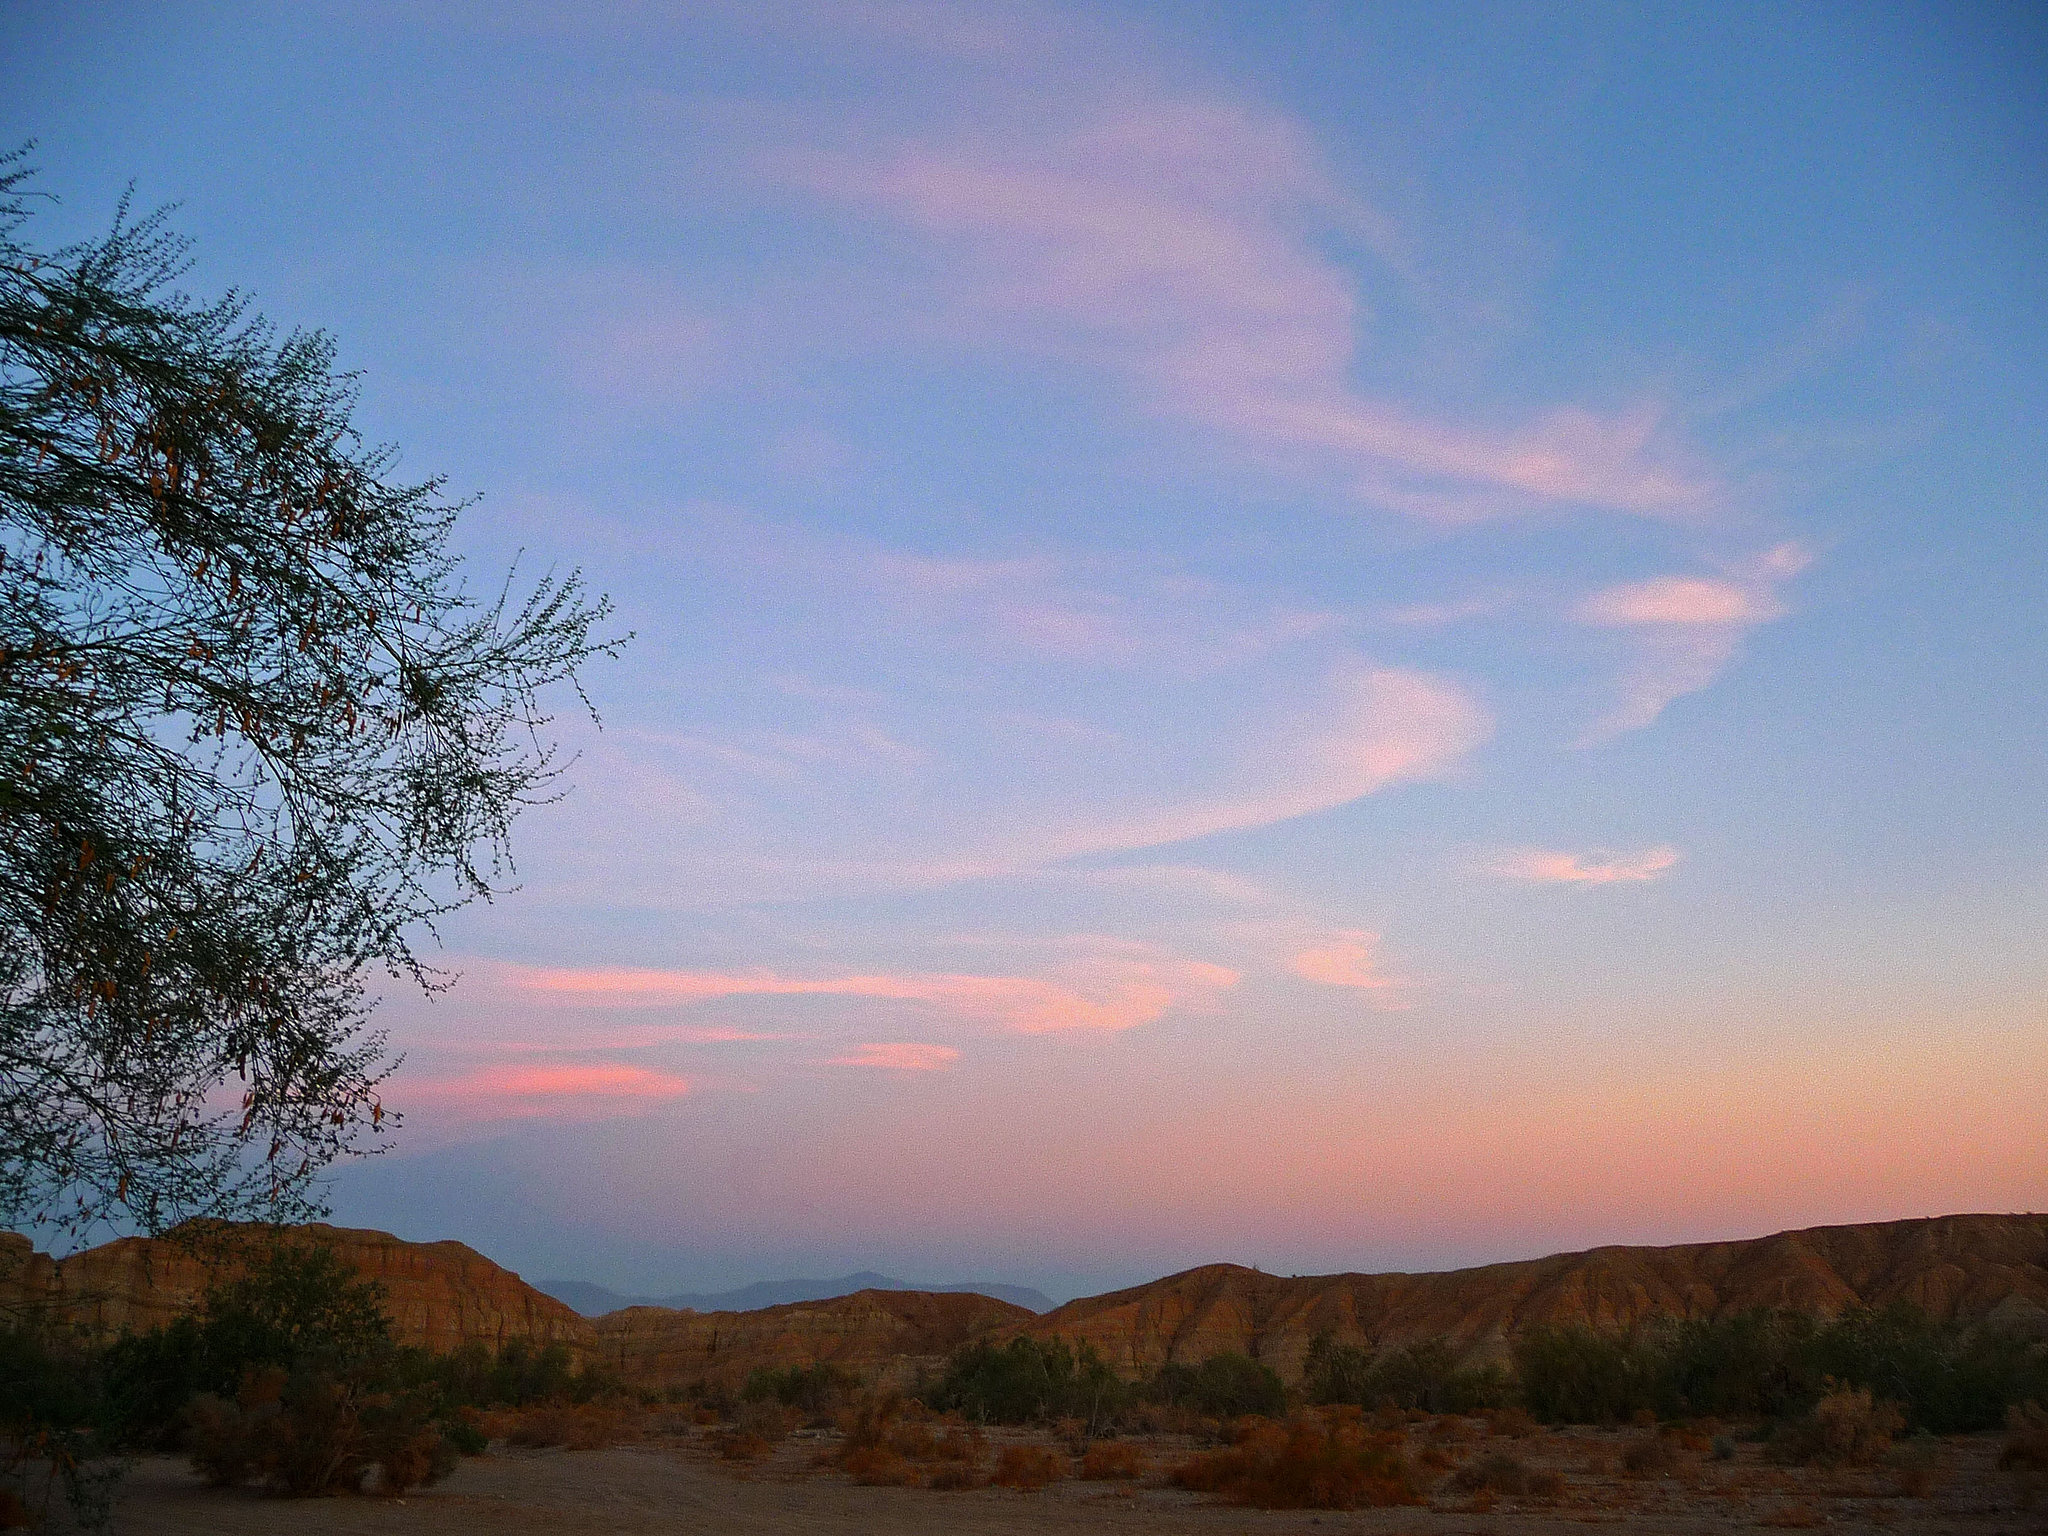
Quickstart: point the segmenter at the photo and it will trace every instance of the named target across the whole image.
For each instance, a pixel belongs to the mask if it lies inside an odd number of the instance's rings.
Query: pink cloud
[[[1310,136],[1294,120],[1221,100],[1122,91],[1107,110],[1069,109],[1061,125],[868,151],[783,156],[772,173],[805,189],[888,214],[947,244],[976,316],[1007,316],[1027,346],[1091,361],[1124,379],[1155,412],[1212,427],[1297,470],[1306,458],[1350,481],[1361,498],[1430,519],[1470,521],[1566,501],[1659,517],[1698,515],[1714,494],[1710,482],[1687,463],[1651,405],[1607,416],[1568,406],[1506,431],[1449,424],[1352,388],[1359,310],[1354,281],[1321,247],[1334,231],[1406,275],[1404,244],[1385,218],[1338,187]]]
[[[1663,577],[1612,587],[1592,595],[1578,607],[1577,616],[1583,623],[1610,626],[1673,625],[1750,625],[1780,616],[1783,610],[1773,597],[1748,586],[1718,579]]]
[[[1041,845],[1064,856],[1155,847],[1224,832],[1256,828],[1346,804],[1396,783],[1441,777],[1491,733],[1487,713],[1459,685],[1421,673],[1380,667],[1338,677],[1322,718],[1309,723],[1304,741],[1259,744],[1259,765],[1270,781],[1243,793],[1163,808],[1110,823],[1055,832]]]
[[[1299,952],[1291,958],[1290,967],[1299,976],[1322,985],[1380,991],[1398,987],[1402,983],[1379,970],[1377,956],[1380,934],[1365,930],[1345,930],[1331,935],[1325,943]]]
[[[1580,855],[1562,851],[1522,850],[1504,855],[1492,865],[1492,872],[1504,878],[1543,883],[1600,884],[1639,882],[1655,879],[1676,865],[1681,857],[1679,850],[1668,845],[1660,845],[1633,856]]]
[[[499,974],[517,990],[597,1007],[663,1006],[740,996],[826,996],[918,1003],[976,1025],[1029,1035],[1084,1030],[1121,1031],[1152,1023],[1177,1003],[1235,985],[1239,974],[1227,968],[1194,961],[1126,957],[1096,961],[1081,984],[1069,986],[1037,978],[934,973],[848,975],[816,979],[793,978],[766,971],[738,974],[635,968],[571,968],[497,967]]]
[[[417,1104],[467,1120],[608,1115],[652,1107],[687,1095],[694,1089],[690,1078],[622,1063],[525,1065],[496,1065],[456,1077],[405,1079],[401,1085],[402,1108]]]
[[[898,1071],[939,1071],[948,1069],[961,1055],[957,1049],[939,1044],[919,1042],[863,1043],[850,1054],[830,1059],[829,1065],[886,1069]]]
[[[1777,594],[1778,585],[1803,571],[1812,558],[1800,545],[1785,542],[1737,566],[1729,578],[1666,576],[1612,586],[1588,595],[1571,612],[1581,624],[1626,631],[1634,635],[1635,658],[1620,677],[1620,699],[1580,742],[1586,746],[1653,723],[1673,700],[1708,687],[1732,662],[1748,629],[1783,616],[1787,610]]]

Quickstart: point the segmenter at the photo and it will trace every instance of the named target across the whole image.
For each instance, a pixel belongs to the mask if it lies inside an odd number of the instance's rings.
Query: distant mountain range
[[[621,1294],[591,1282],[575,1280],[545,1280],[534,1282],[536,1288],[587,1317],[597,1317],[632,1306],[652,1306],[699,1311],[748,1311],[790,1303],[830,1300],[868,1290],[982,1294],[1041,1314],[1053,1308],[1051,1299],[1034,1288],[981,1281],[938,1284],[908,1282],[875,1272],[864,1271],[833,1279],[798,1279],[757,1282],[729,1291],[648,1296]]]

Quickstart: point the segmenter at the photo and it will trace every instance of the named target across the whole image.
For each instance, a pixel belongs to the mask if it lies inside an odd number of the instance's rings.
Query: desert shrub
[[[1780,1423],[1770,1442],[1771,1458],[1787,1464],[1817,1464],[1830,1466],[1871,1465],[1888,1450],[1896,1433],[1904,1426],[1904,1418],[1895,1405],[1875,1399],[1868,1388],[1842,1388],[1826,1394],[1804,1417]]]
[[[1001,1344],[985,1341],[968,1345],[951,1356],[940,1379],[922,1389],[919,1395],[928,1406],[939,1411],[957,1411],[978,1422],[1024,1424],[1075,1416],[1091,1427],[1114,1421],[1130,1398],[1130,1387],[1085,1343],[1077,1352],[1061,1340],[1042,1341],[1021,1335]]]
[[[978,1426],[950,1425],[940,1434],[931,1448],[931,1458],[937,1461],[960,1464],[972,1467],[979,1466],[986,1453],[986,1437]]]
[[[452,1470],[456,1456],[417,1400],[386,1394],[362,1395],[347,1381],[322,1372],[285,1373],[275,1368],[249,1373],[233,1401],[204,1393],[193,1401],[186,1416],[192,1465],[214,1486],[233,1486],[257,1481],[279,1493],[302,1497],[358,1491],[374,1465],[386,1490],[398,1493],[439,1480]]]
[[[1278,1375],[1267,1366],[1240,1353],[1224,1352],[1209,1356],[1197,1366],[1173,1361],[1161,1367],[1142,1389],[1142,1395],[1152,1401],[1189,1406],[1206,1415],[1219,1418],[1235,1418],[1249,1415],[1276,1416],[1286,1409],[1286,1390]]]
[[[1080,1459],[1079,1476],[1085,1480],[1126,1480],[1143,1477],[1149,1466],[1148,1458],[1140,1446],[1126,1441],[1102,1441],[1089,1446]]]
[[[1326,1404],[1348,1403],[1370,1409],[1388,1406],[1405,1411],[1464,1414],[1507,1407],[1514,1397],[1515,1385],[1504,1370],[1494,1366],[1463,1367],[1463,1352],[1448,1339],[1437,1337],[1377,1353],[1359,1346],[1337,1344],[1326,1334],[1313,1341],[1304,1366],[1304,1390],[1310,1402]]]
[[[484,1427],[482,1414],[477,1409],[465,1407],[452,1416],[440,1421],[438,1428],[451,1449],[461,1456],[476,1456],[484,1454],[488,1449],[490,1438]]]
[[[884,1443],[904,1416],[907,1404],[898,1393],[882,1391],[857,1394],[839,1415],[838,1422],[845,1449],[849,1451]]]
[[[1639,1478],[1664,1476],[1675,1470],[1680,1462],[1679,1448],[1672,1439],[1651,1432],[1632,1437],[1621,1452],[1621,1469],[1627,1476]]]
[[[841,1459],[841,1465],[855,1483],[865,1486],[914,1486],[920,1475],[909,1459],[887,1445],[868,1445],[846,1453]]]
[[[1227,1502],[1264,1508],[1345,1509],[1421,1502],[1412,1471],[1394,1437],[1371,1433],[1355,1420],[1330,1423],[1302,1413],[1283,1423],[1260,1422],[1249,1425],[1233,1447],[1196,1455],[1169,1475],[1177,1486],[1215,1494]]]
[[[1028,1444],[1013,1444],[1002,1447],[990,1480],[995,1485],[1026,1491],[1036,1490],[1066,1477],[1067,1458],[1052,1447]]]
[[[380,1491],[397,1495],[440,1481],[453,1471],[459,1457],[459,1447],[429,1418],[421,1401],[402,1396],[377,1398],[365,1405],[360,1415],[365,1458],[376,1468]]]

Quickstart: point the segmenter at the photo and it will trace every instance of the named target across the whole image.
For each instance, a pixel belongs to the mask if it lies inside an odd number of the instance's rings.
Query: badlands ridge
[[[1522,1329],[1564,1323],[1623,1328],[1667,1317],[1711,1317],[1767,1307],[1830,1315],[1850,1306],[1907,1301],[1939,1318],[2048,1326],[2048,1215],[1962,1215],[1791,1231],[1749,1240],[1664,1247],[1614,1247],[1441,1273],[1282,1277],[1232,1265],[1207,1265],[1127,1290],[1072,1301],[1042,1316],[984,1295],[870,1290],[839,1298],[727,1313],[638,1306],[589,1320],[459,1242],[411,1243],[381,1232],[312,1225],[290,1229],[292,1239],[329,1245],[362,1275],[380,1282],[400,1341],[443,1352],[464,1344],[564,1344],[579,1361],[608,1368],[639,1389],[741,1383],[752,1370],[828,1362],[882,1381],[907,1382],[966,1342],[1025,1334],[1092,1345],[1116,1369],[1133,1375],[1231,1350],[1262,1360],[1293,1382],[1315,1337],[1378,1348],[1444,1335],[1478,1356],[1499,1354]],[[214,1278],[232,1271],[239,1230],[204,1248],[176,1237],[122,1239],[55,1261],[17,1234],[0,1234],[0,1316],[33,1307],[101,1336],[158,1326],[197,1304]]]

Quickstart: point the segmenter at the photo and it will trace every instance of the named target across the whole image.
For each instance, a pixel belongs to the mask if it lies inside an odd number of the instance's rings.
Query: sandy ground
[[[237,1536],[241,1533],[414,1533],[431,1536],[533,1531],[571,1536],[682,1533],[704,1536],[960,1533],[964,1536],[1084,1536],[1360,1531],[1458,1536],[1535,1536],[1602,1524],[1679,1536],[1762,1529],[1953,1533],[1970,1536],[2048,1532],[2048,1498],[2030,1510],[2018,1507],[2009,1479],[1995,1470],[1998,1436],[1960,1437],[1941,1443],[1933,1489],[1924,1497],[1905,1497],[1888,1471],[1836,1472],[1768,1467],[1748,1445],[1734,1463],[1696,1462],[1663,1479],[1628,1479],[1611,1472],[1614,1437],[1576,1431],[1466,1449],[1512,1449],[1532,1466],[1554,1466],[1567,1473],[1567,1494],[1552,1506],[1506,1498],[1483,1510],[1463,1496],[1439,1492],[1426,1507],[1340,1512],[1259,1511],[1227,1507],[1150,1479],[1140,1485],[1068,1481],[1031,1494],[992,1488],[961,1492],[861,1487],[813,1462],[831,1439],[800,1435],[751,1469],[720,1462],[699,1439],[583,1451],[504,1449],[466,1461],[439,1487],[401,1499],[370,1496],[298,1501],[205,1488],[178,1459],[150,1458],[136,1464],[127,1478],[112,1526],[117,1536]],[[1176,1447],[1154,1443],[1161,1461],[1172,1459]]]

